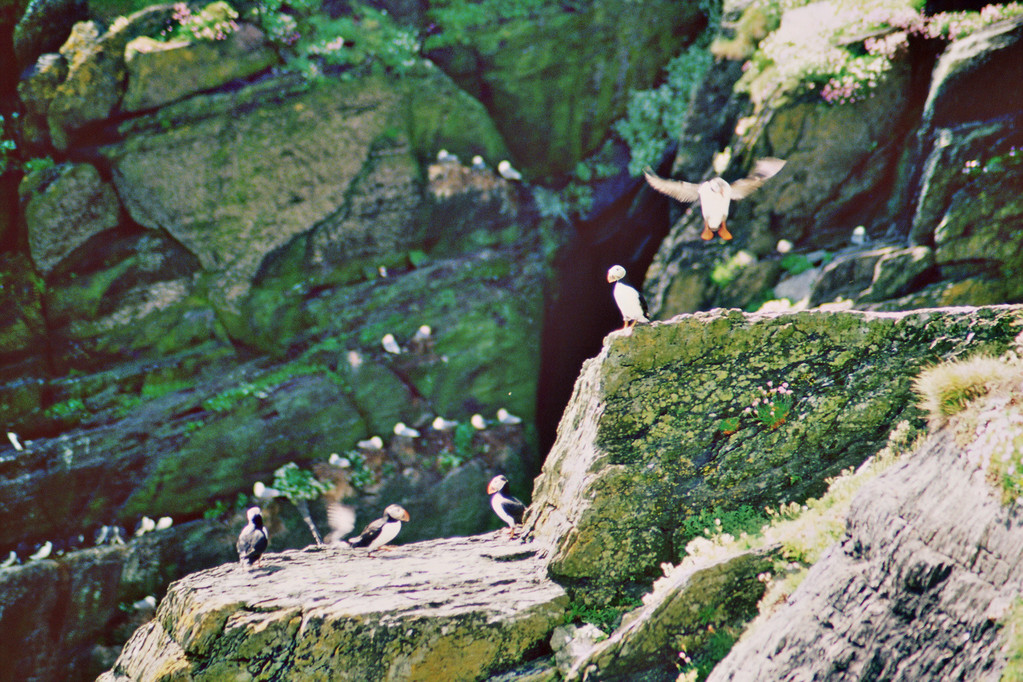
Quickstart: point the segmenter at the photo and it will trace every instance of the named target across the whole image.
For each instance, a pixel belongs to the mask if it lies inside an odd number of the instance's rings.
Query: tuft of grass
[[[1004,360],[984,355],[979,355],[968,359],[948,362],[930,368],[922,372],[914,382],[914,389],[920,398],[920,407],[927,413],[933,425],[941,425],[949,418],[961,412],[973,401],[989,393],[993,386],[1001,383],[1006,375],[1007,364]]]

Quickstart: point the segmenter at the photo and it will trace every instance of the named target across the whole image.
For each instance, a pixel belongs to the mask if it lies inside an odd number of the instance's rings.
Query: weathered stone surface
[[[74,132],[89,123],[105,119],[112,113],[122,97],[125,77],[124,48],[131,40],[142,35],[155,34],[171,17],[173,10],[172,5],[155,5],[130,15],[125,20],[116,22],[107,31],[96,21],[79,22],[73,27],[70,35],[59,51],[68,63],[68,77],[57,89],[48,109],[48,118],[51,138],[55,147],[62,150],[67,149]]]
[[[449,139],[452,123],[425,104],[450,106],[456,100],[449,81],[435,69],[428,69],[397,83],[373,77],[354,82],[331,81],[311,90],[293,78],[274,79],[229,93],[194,97],[122,126],[126,141],[104,149],[113,164],[115,185],[133,219],[149,228],[166,230],[197,256],[204,270],[215,273],[219,281],[213,299],[235,313],[265,258],[298,238],[311,240],[307,253],[302,241],[302,280],[321,275],[336,277],[333,268],[403,264],[406,251],[424,247],[428,225],[419,224],[416,212],[423,202],[417,159],[437,152],[428,146]],[[482,109],[467,109],[463,134],[480,134],[489,121]],[[503,147],[491,124],[489,136],[481,136],[477,143],[487,150]],[[418,88],[438,88],[432,100],[418,95]]]
[[[36,0],[29,3],[15,28],[13,36],[13,48],[17,63],[15,68],[20,72],[33,63],[43,53],[56,51],[66,39],[74,23],[87,19],[88,3],[83,0]]]
[[[915,414],[909,383],[922,366],[967,352],[1002,351],[1020,331],[1023,309],[1009,306],[978,309],[931,310],[897,314],[810,311],[791,314],[743,314],[735,310],[676,317],[669,322],[638,327],[632,334],[612,333],[599,356],[585,363],[551,451],[535,486],[533,511],[528,522],[539,540],[552,544],[551,574],[572,582],[578,590],[620,589],[623,583],[657,574],[660,561],[676,560],[684,539],[677,530],[685,518],[707,507],[761,506],[781,500],[799,500],[823,490],[825,479],[875,453],[883,442],[892,423]],[[792,408],[774,429],[743,409],[785,381],[792,392]],[[727,417],[739,420],[734,433],[725,434],[719,422]]]
[[[7,364],[17,365],[19,361],[32,356],[43,342],[46,327],[42,312],[42,300],[40,282],[34,273],[30,259],[22,255],[4,254],[0,259],[0,268],[6,275],[0,288],[0,306],[6,313],[0,320],[0,358]],[[0,403],[0,411],[3,420],[9,423],[16,423],[11,418],[16,412],[12,410],[8,412],[10,404],[6,396]],[[0,371],[0,376],[15,378],[22,374],[23,369],[12,372]]]
[[[708,677],[709,682],[799,679],[857,680],[870,679],[941,680],[997,680],[1005,661],[1003,630],[997,625],[1023,589],[1023,575],[1019,560],[1023,531],[1016,510],[1001,503],[985,475],[968,462],[962,447],[955,444],[949,432],[940,432],[919,451],[869,483],[856,496],[849,514],[846,537],[826,553],[784,604],[748,632]]]
[[[561,588],[546,578],[535,547],[494,534],[404,545],[369,559],[362,551],[334,548],[264,555],[261,568],[249,571],[236,563],[188,576],[172,585],[152,624],[139,630],[128,643],[113,670],[99,678],[105,682],[167,678],[278,680],[480,680],[518,663],[561,622],[569,599]]]
[[[485,102],[513,152],[515,164],[530,176],[569,171],[576,163],[603,144],[611,124],[624,113],[630,89],[642,90],[655,82],[665,62],[695,38],[705,22],[695,6],[665,1],[637,3],[617,0],[610,2],[582,2],[568,9],[556,4],[538,8],[534,14],[472,28],[466,37],[466,45],[432,56],[462,86]]]
[[[934,255],[931,248],[920,246],[905,248],[890,248],[876,261],[871,285],[857,296],[857,302],[867,302],[894,299],[906,294],[913,286],[915,281],[926,274],[934,265]]]
[[[716,628],[748,622],[757,611],[757,605],[765,590],[764,584],[756,579],[756,575],[773,568],[771,552],[746,552],[726,559],[706,560],[674,569],[664,578],[655,583],[653,591],[644,598],[644,605],[625,615],[620,626],[610,638],[596,644],[566,675],[566,680],[600,680],[604,681],[657,680],[671,681],[677,678],[680,651],[695,654],[707,641]]]
[[[74,551],[58,556],[56,549],[50,558],[0,570],[0,627],[6,635],[0,641],[0,652],[3,656],[5,675],[11,679],[84,681],[94,679],[103,669],[97,669],[90,658],[92,646],[112,629],[130,623],[133,602],[147,595],[160,594],[167,581],[189,572],[233,560],[233,531],[218,523],[197,522],[146,535],[123,545],[107,545]]]
[[[30,70],[19,82],[17,88],[18,95],[25,108],[25,119],[22,127],[25,138],[31,144],[40,145],[48,139],[49,131],[46,119],[50,103],[55,95],[57,89],[66,78],[68,70],[66,60],[58,53],[47,53],[40,56]]]
[[[24,178],[19,188],[31,255],[40,273],[46,276],[69,254],[95,234],[114,227],[118,224],[120,206],[112,186],[102,180],[95,166],[85,163],[66,163],[55,168],[36,172]]]
[[[242,23],[223,40],[211,41],[206,40],[161,42],[145,36],[134,39],[127,44],[125,54],[127,74],[127,88],[121,103],[121,110],[133,112],[164,105],[195,93],[213,89],[231,81],[258,73],[278,61],[277,54],[272,50],[261,31],[250,24]]]

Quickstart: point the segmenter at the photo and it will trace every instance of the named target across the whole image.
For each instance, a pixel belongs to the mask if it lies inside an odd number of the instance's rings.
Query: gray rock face
[[[933,310],[899,314],[818,312],[772,315],[721,311],[685,316],[609,336],[601,353],[585,364],[535,489],[530,524],[539,540],[552,544],[551,574],[571,582],[580,592],[621,589],[622,583],[658,573],[660,561],[675,561],[687,539],[680,530],[684,520],[704,508],[760,507],[783,500],[799,500],[823,491],[826,478],[871,456],[882,446],[892,423],[917,414],[909,384],[922,366],[984,348],[999,354],[1014,341],[1023,308]],[[757,416],[755,407],[785,381],[793,402],[782,420]]]
[[[222,41],[188,41],[161,42],[148,37],[139,37],[128,43],[125,52],[127,74],[127,88],[120,106],[123,111],[134,112],[163,105],[201,91],[213,89],[231,81],[260,72],[278,60],[277,55],[270,47],[261,31],[250,24],[243,23]]]
[[[711,674],[708,682],[740,682],[825,679],[840,682],[859,680],[998,680],[1004,661],[1002,630],[997,625],[1023,587],[1019,550],[1023,529],[1015,511],[1002,503],[983,474],[965,460],[962,447],[944,432],[917,453],[866,485],[858,494],[849,513],[846,537],[820,560],[782,607],[747,633]]]
[[[24,180],[19,191],[23,204],[30,251],[39,272],[45,276],[49,274],[62,259],[92,236],[118,224],[120,206],[112,186],[102,180],[96,168],[90,164],[64,164],[54,170],[38,171]]]
[[[155,620],[132,636],[113,670],[99,678],[105,682],[162,679],[171,674],[180,679],[311,680],[479,680],[516,664],[561,622],[568,600],[562,588],[545,578],[535,547],[504,539],[500,533],[403,545],[369,559],[362,550],[331,548],[263,555],[262,567],[249,571],[237,563],[190,575],[173,584],[158,609]]]

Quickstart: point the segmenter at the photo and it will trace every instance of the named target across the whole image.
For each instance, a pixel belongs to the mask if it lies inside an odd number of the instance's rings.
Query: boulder
[[[88,3],[84,0],[36,0],[28,3],[14,30],[13,45],[17,72],[21,72],[35,62],[42,53],[54,52],[63,44],[75,23],[88,18]]]
[[[905,248],[890,248],[876,261],[871,285],[857,296],[857,303],[866,302],[876,302],[900,297],[908,293],[919,279],[927,274],[934,266],[934,253],[930,248],[921,246]]]
[[[706,23],[698,7],[661,0],[638,4],[622,0],[607,2],[586,1],[571,7],[550,4],[530,13],[479,26],[453,28],[464,31],[462,44],[429,53],[461,86],[485,103],[510,147],[516,165],[529,177],[566,172],[602,145],[613,122],[624,114],[630,91],[646,89],[655,83],[665,63],[695,39]],[[448,147],[456,153],[463,154],[462,148]]]
[[[261,568],[248,570],[237,563],[190,575],[172,584],[153,621],[136,632],[111,670],[99,678],[104,682],[153,679],[156,674],[263,680],[306,680],[316,678],[363,680],[478,680],[515,666],[545,641],[554,627],[562,622],[569,598],[560,587],[542,576],[543,565],[534,546],[510,542],[498,534],[414,543],[387,552],[386,558],[367,558],[364,551],[332,548],[264,555]]]
[[[87,163],[65,163],[55,168],[36,171],[24,177],[19,188],[30,252],[37,269],[44,276],[48,276],[62,260],[93,236],[118,224],[120,206],[112,186],[102,180],[95,166]]]
[[[5,379],[24,380],[29,373],[21,362],[33,356],[44,342],[46,326],[43,316],[41,283],[34,271],[31,261],[25,255],[8,253],[0,257],[0,268],[6,275],[0,291],[0,306],[5,312],[0,325],[0,357],[3,361],[3,369],[0,374]],[[12,424],[17,423],[15,416],[21,411],[13,407],[19,401],[11,400],[8,394],[0,402],[1,421]]]
[[[71,136],[87,124],[103,120],[110,116],[124,94],[125,69],[124,54],[126,45],[136,37],[156,34],[171,18],[174,8],[170,5],[154,5],[113,23],[108,30],[96,21],[86,21],[75,24],[68,39],[60,48],[60,53],[68,63],[68,75],[64,82],[58,87],[48,108],[48,120],[51,138],[55,147],[65,151],[71,143]]]
[[[214,89],[229,82],[258,73],[278,61],[277,53],[270,47],[261,31],[251,24],[242,23],[223,40],[161,41],[145,36],[133,39],[126,45],[125,58],[128,77],[127,88],[120,106],[123,111],[134,112],[161,106],[196,93]]]
[[[853,500],[842,541],[828,549],[793,593],[747,632],[708,677],[708,682],[807,679],[999,679],[1008,651],[1016,651],[1016,642],[1006,643],[1005,620],[1023,585],[1023,572],[1017,559],[1023,537],[1013,505],[1004,505],[989,479],[970,462],[950,431],[943,431],[929,438],[922,448],[864,486]]]
[[[22,123],[23,135],[28,143],[41,147],[49,138],[49,131],[47,121],[47,115],[50,103],[55,96],[57,88],[66,79],[68,71],[67,63],[59,53],[47,53],[39,56],[34,65],[22,77],[17,86],[18,95],[25,108],[25,116]]]
[[[121,125],[124,141],[104,148],[119,193],[133,219],[146,228],[166,231],[198,258],[203,269],[219,280],[210,297],[228,312],[235,315],[268,255],[282,256],[277,263],[293,262],[294,272],[267,267],[289,287],[296,282],[361,278],[365,267],[405,265],[408,251],[426,248],[432,225],[420,223],[417,215],[423,203],[418,160],[436,154],[431,145],[451,140],[453,120],[437,114],[437,108],[458,104],[458,92],[437,69],[426,68],[398,82],[372,77],[354,81],[331,80],[311,90],[293,76],[271,79],[235,91],[196,96]],[[499,153],[503,145],[479,105],[461,110],[464,136],[475,135],[479,145]],[[420,88],[436,90],[430,97],[419,94]]]
[[[632,582],[647,582],[663,561],[676,561],[684,547],[683,520],[707,508],[761,507],[787,500],[799,501],[824,490],[825,479],[875,453],[884,442],[891,424],[917,414],[909,386],[921,367],[967,352],[1002,352],[1015,338],[1023,310],[1017,306],[979,309],[932,310],[898,314],[809,311],[787,314],[749,314],[721,310],[684,316],[608,336],[600,354],[585,363],[534,491],[534,501],[527,526],[551,548],[551,575],[570,583],[578,596],[618,594]],[[766,403],[776,405],[776,413],[758,415],[756,408]]]

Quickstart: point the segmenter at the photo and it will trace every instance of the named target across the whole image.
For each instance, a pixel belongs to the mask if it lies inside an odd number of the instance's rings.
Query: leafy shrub
[[[167,40],[200,40],[211,41],[224,40],[239,27],[235,21],[239,15],[233,7],[223,0],[219,0],[208,4],[196,13],[186,4],[182,2],[174,4],[173,24],[162,32],[160,37]]]
[[[632,92],[627,103],[626,116],[614,124],[615,131],[629,147],[631,156],[629,166],[630,175],[639,176],[644,167],[656,165],[670,145],[678,138],[695,88],[711,65],[713,58],[701,40],[669,62],[666,68],[667,74],[666,81],[657,88]]]

